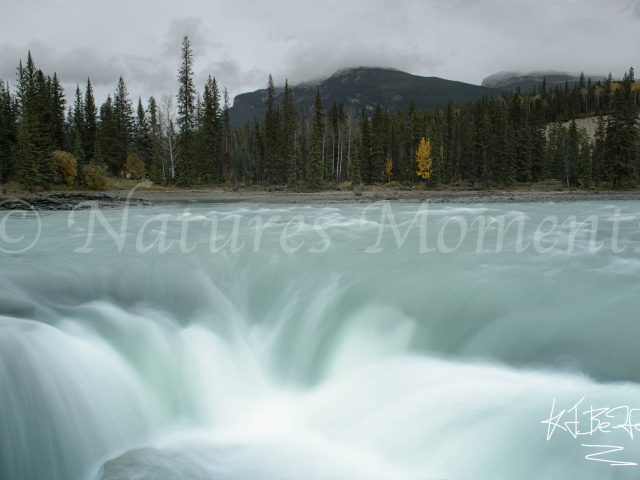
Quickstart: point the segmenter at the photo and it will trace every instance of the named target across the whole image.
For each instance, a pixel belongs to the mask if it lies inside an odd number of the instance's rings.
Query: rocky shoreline
[[[106,208],[108,209],[123,208],[128,199],[118,196],[113,196],[102,193],[87,193],[79,192],[77,193],[65,193],[43,194],[31,197],[13,198],[7,198],[0,201],[0,208],[7,209],[23,209],[26,207],[38,211],[66,211],[74,209],[88,209],[95,205],[102,209]],[[135,206],[149,206],[153,204],[150,201],[138,198],[131,198],[128,205]]]
[[[149,206],[159,203],[197,202],[202,203],[235,203],[239,202],[267,204],[365,204],[383,201],[398,203],[471,204],[499,204],[601,202],[640,201],[640,192],[619,192],[544,191],[425,191],[390,189],[370,189],[355,192],[350,190],[303,193],[287,191],[262,191],[242,190],[236,191],[191,189],[160,191],[138,189],[135,198],[129,199],[129,206]],[[0,209],[22,209],[29,207],[39,211],[61,211],[75,209],[87,209],[94,205],[104,209],[112,209],[123,208],[127,201],[126,196],[121,196],[124,191],[110,191],[106,193],[88,192],[70,192],[43,194],[0,199]]]

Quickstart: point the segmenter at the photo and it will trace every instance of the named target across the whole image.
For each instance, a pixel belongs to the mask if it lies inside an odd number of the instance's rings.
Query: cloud
[[[183,37],[188,36],[192,49],[200,54],[205,53],[212,49],[218,48],[223,46],[222,42],[216,40],[213,33],[200,17],[194,17],[179,17],[172,19],[169,24],[164,43],[165,53],[168,56],[178,58],[181,52]]]
[[[128,4],[127,16],[107,2],[25,0],[12,3],[0,18],[0,30],[8,41],[0,47],[0,77],[15,82],[15,67],[31,47],[37,66],[50,74],[56,70],[67,91],[90,76],[98,99],[113,91],[121,74],[133,96],[146,98],[177,91],[176,74],[180,64],[180,49],[184,34],[189,36],[194,53],[195,83],[200,92],[208,75],[215,76],[221,89],[227,85],[231,96],[264,87],[270,72],[278,85],[326,78],[339,69],[360,66],[392,67],[419,75],[430,75],[479,84],[483,78],[499,71],[561,70],[621,74],[631,66],[640,67],[640,51],[632,46],[640,43],[640,0],[538,0],[534,9],[524,0],[338,0],[280,0],[272,3],[254,0],[188,0],[180,3],[167,0],[141,0]],[[24,29],[24,18],[29,18],[30,28]],[[74,25],[65,29],[59,25]]]

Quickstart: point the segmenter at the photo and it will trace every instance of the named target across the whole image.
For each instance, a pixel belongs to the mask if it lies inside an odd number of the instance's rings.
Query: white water
[[[361,227],[362,206],[314,207],[188,204],[194,219],[218,216],[221,237],[229,236],[235,218],[240,215],[239,252],[209,253],[210,224],[189,223],[188,254],[180,252],[180,222],[185,204],[131,210],[123,252],[101,226],[96,225],[91,254],[73,253],[86,242],[88,212],[77,213],[70,227],[65,212],[42,215],[42,237],[32,249],[23,254],[0,256],[0,478],[9,480],[142,479],[394,479],[507,480],[637,478],[639,466],[614,466],[584,459],[593,452],[580,444],[624,446],[625,450],[605,458],[640,463],[640,448],[623,429],[576,438],[558,429],[548,443],[546,424],[555,397],[558,410],[569,409],[585,395],[580,412],[596,407],[640,406],[638,298],[640,265],[638,220],[621,225],[619,243],[628,247],[620,255],[610,252],[611,224],[605,221],[617,206],[597,204],[431,207],[428,244],[434,248],[440,227],[449,215],[465,215],[470,227],[462,246],[453,253],[420,253],[417,225],[399,250],[390,230],[385,230],[380,254],[363,253],[376,242],[380,210],[372,209]],[[526,243],[541,220],[551,213],[559,217],[599,215],[602,251],[588,253],[588,235],[579,233],[573,253],[567,253],[566,229],[551,237],[559,242],[550,253],[515,252],[515,227],[506,235],[504,252],[495,253],[496,234],[487,234],[484,251],[476,253],[477,228],[470,225],[475,216],[515,215],[520,211],[527,217]],[[136,234],[151,215],[171,214],[167,242],[175,242],[166,253],[136,251]],[[288,243],[306,242],[295,254],[283,253],[280,243],[283,228],[294,215],[304,215],[306,227]],[[7,221],[7,234],[28,244],[37,228],[35,217]],[[283,217],[265,228],[258,252],[253,252],[256,228],[247,224],[255,215]],[[332,245],[324,252],[312,255],[307,249],[325,247],[311,224],[320,216]],[[393,206],[403,233],[418,206]],[[460,233],[454,222],[447,230],[446,245],[455,245]],[[148,225],[144,245],[154,241],[160,222]],[[623,203],[623,213],[640,216],[640,203]],[[104,214],[118,230],[122,211],[111,211]]]

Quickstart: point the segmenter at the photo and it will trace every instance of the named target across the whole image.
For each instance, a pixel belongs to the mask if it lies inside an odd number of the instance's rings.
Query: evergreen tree
[[[219,159],[222,131],[222,124],[220,104],[220,96],[215,78],[209,76],[205,85],[202,104],[202,124],[200,134],[201,166],[202,177],[205,182],[212,183],[219,181]]]
[[[369,175],[369,179],[371,183],[375,183],[382,182],[384,178],[385,150],[385,139],[387,138],[385,120],[383,111],[379,103],[374,110],[371,120],[371,169]]]
[[[575,118],[570,124],[567,136],[567,147],[565,161],[565,171],[564,180],[568,188],[572,185],[577,186],[577,171],[580,161],[580,137]]]
[[[16,102],[11,93],[8,85],[7,85],[0,79],[0,181],[8,181],[15,173],[17,161],[18,125],[18,110]]]
[[[145,166],[145,170],[148,172],[150,167],[151,155],[149,141],[149,129],[145,110],[140,97],[139,97],[134,124],[133,135],[132,137],[134,150],[138,158],[142,160]]]
[[[531,148],[529,138],[529,132],[526,111],[523,107],[521,95],[518,90],[512,97],[509,109],[509,122],[513,128],[516,157],[516,180],[520,182],[527,182],[531,181]]]
[[[350,174],[351,184],[354,186],[358,186],[362,184],[361,169],[361,149],[359,145],[354,145],[353,156],[350,160],[350,165],[351,169]]]
[[[65,148],[66,144],[65,123],[65,109],[66,101],[64,97],[64,91],[60,83],[56,73],[54,73],[51,83],[50,95],[51,105],[52,127],[51,125],[52,148],[59,150]]]
[[[177,122],[179,129],[179,133],[177,141],[178,153],[180,160],[177,172],[178,179],[178,183],[184,186],[190,185],[194,183],[196,176],[194,161],[195,151],[196,92],[193,77],[193,64],[194,60],[193,53],[189,39],[186,35],[183,40],[181,56],[182,62],[178,75],[179,85],[179,89],[177,97],[178,115]]]
[[[529,124],[530,128],[531,148],[531,175],[532,181],[537,182],[542,179],[546,178],[547,173],[545,168],[546,144],[547,143],[543,104],[541,99],[537,98],[534,102]]]
[[[39,172],[37,158],[37,151],[32,136],[32,130],[30,114],[27,114],[22,120],[19,131],[18,140],[18,157],[17,180],[28,189],[31,189],[38,184],[38,176]]]
[[[493,167],[492,162],[493,156],[490,155],[490,140],[494,140],[494,143],[502,140],[496,135],[490,138],[489,131],[489,124],[487,116],[487,110],[485,101],[479,101],[476,107],[473,123],[473,159],[476,165],[476,178],[480,178],[485,185],[489,184],[493,179]],[[495,100],[492,105],[494,115],[497,114],[495,110],[501,108]],[[493,125],[495,129],[501,127],[501,125]],[[499,117],[498,120],[492,118],[496,123],[503,117]],[[499,148],[496,144],[493,149]]]
[[[297,152],[296,133],[298,126],[297,110],[296,110],[293,98],[293,92],[286,79],[285,84],[283,107],[283,116],[284,120],[283,125],[283,155],[286,165],[286,170],[287,182],[291,184],[296,182],[298,169]]]
[[[614,95],[612,112],[608,120],[605,143],[605,168],[607,177],[611,182],[613,188],[627,189],[635,186],[637,179],[636,169],[638,161],[638,142],[637,109],[633,101],[631,90],[632,82],[627,74]]]
[[[91,162],[93,159],[95,146],[97,139],[97,110],[90,80],[88,78],[84,101],[84,128],[82,134],[82,144],[87,160]]]
[[[594,141],[592,158],[593,170],[593,181],[597,187],[606,179],[604,170],[605,158],[604,160],[605,150],[606,124],[605,118],[601,116],[598,121]]]
[[[110,146],[108,154],[115,155],[117,150],[117,156],[110,159],[118,163],[111,167],[119,172],[123,169],[129,152],[131,135],[133,127],[133,110],[132,105],[127,88],[122,77],[120,76],[112,104],[113,120],[115,124],[116,141]],[[103,154],[107,154],[106,149],[103,149]]]
[[[431,129],[432,135],[432,139],[431,143],[432,147],[432,170],[430,178],[430,183],[433,188],[437,188],[441,186],[442,182],[442,167],[443,149],[441,129],[440,116],[439,112],[436,112]]]
[[[580,152],[579,167],[577,173],[578,178],[583,188],[589,188],[592,184],[592,167],[591,150],[587,133],[584,129],[580,133]]]
[[[79,136],[81,143],[84,137],[85,128],[84,115],[84,104],[83,95],[78,84],[76,88],[74,107],[73,112],[74,115],[73,120],[73,130],[75,135],[73,141],[75,150],[76,138]]]
[[[100,108],[100,115],[98,129],[98,141],[105,164],[111,171],[115,175],[119,173],[122,167],[121,161],[122,149],[121,138],[118,129],[118,124],[115,117],[113,104],[110,94]]]
[[[323,186],[322,148],[324,124],[323,119],[323,107],[320,93],[318,87],[314,105],[312,129],[311,148],[310,156],[308,165],[307,180],[309,187],[314,190],[320,190]]]
[[[371,142],[370,123],[365,108],[363,106],[360,127],[361,139],[360,146],[361,150],[360,161],[360,166],[362,181],[367,184],[372,183],[372,175],[371,177],[372,167]]]

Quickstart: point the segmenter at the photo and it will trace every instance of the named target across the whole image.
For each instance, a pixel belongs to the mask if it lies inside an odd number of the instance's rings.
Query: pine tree
[[[359,145],[354,145],[353,154],[353,156],[350,160],[350,174],[351,184],[354,186],[358,186],[362,184],[361,169],[361,149]]]
[[[372,178],[371,174],[372,170],[371,147],[371,142],[370,123],[365,108],[363,106],[360,127],[361,139],[360,146],[361,150],[360,161],[361,176],[364,183],[368,184],[372,182]]]
[[[134,151],[138,157],[138,158],[142,160],[145,166],[146,171],[149,171],[151,157],[149,141],[149,129],[145,110],[140,97],[139,97],[133,131],[133,143]]]
[[[572,185],[577,185],[577,170],[579,166],[580,158],[580,137],[575,118],[570,124],[567,135],[567,147],[565,161],[565,173],[564,180],[568,188]]]
[[[183,40],[181,56],[182,62],[178,75],[179,85],[179,89],[177,97],[178,115],[177,122],[179,129],[179,135],[177,141],[178,152],[180,159],[180,163],[177,171],[178,183],[184,186],[190,185],[194,183],[196,176],[194,165],[195,149],[196,93],[193,78],[194,73],[193,68],[194,57],[190,42],[186,35]]]
[[[604,160],[605,150],[606,122],[603,116],[601,116],[598,121],[594,141],[592,158],[593,170],[593,181],[596,186],[600,186],[602,182],[606,179],[604,170],[605,158]]]
[[[109,154],[116,154],[116,148],[117,152],[116,158],[111,158],[111,160],[117,162],[112,168],[117,169],[118,172],[123,169],[129,152],[131,135],[133,127],[133,110],[132,105],[127,88],[122,77],[120,77],[118,83],[113,99],[113,120],[115,124],[116,135],[114,144],[111,146]],[[104,148],[102,154],[107,154]]]
[[[286,179],[289,184],[295,183],[297,179],[298,166],[297,155],[296,133],[298,125],[297,111],[293,99],[293,92],[286,79],[285,84],[283,107],[283,155],[286,165]]]
[[[537,182],[542,179],[546,178],[547,174],[545,167],[546,145],[547,141],[545,128],[543,103],[541,99],[537,98],[534,102],[529,125],[530,127],[531,149],[531,173],[532,181]]]
[[[161,140],[161,132],[157,102],[153,96],[151,96],[148,101],[147,115],[149,128],[149,138],[151,157],[149,171],[150,178],[155,182],[165,184],[166,182],[166,174],[163,162],[160,142]]]
[[[94,151],[97,138],[97,111],[91,83],[88,77],[84,101],[84,129],[82,133],[82,143],[87,161],[92,162],[94,155]]]
[[[442,164],[443,150],[440,117],[439,112],[436,112],[431,130],[432,130],[432,150],[433,154],[432,167],[432,171],[430,179],[430,183],[433,188],[437,188],[441,186],[442,182]]]
[[[490,141],[498,142],[501,140],[498,135],[489,136],[489,122],[486,105],[486,101],[478,101],[473,121],[473,158],[477,167],[476,176],[486,185],[490,183],[493,179],[494,174],[492,160],[496,160],[490,154]],[[494,116],[496,113],[495,109],[500,109],[499,103],[494,101],[492,105]],[[495,150],[499,149],[499,146],[493,145]],[[494,117],[494,122],[499,122],[500,117],[496,120]],[[500,126],[494,125],[494,130]],[[499,171],[501,165],[497,165]]]
[[[371,120],[371,168],[369,178],[371,183],[375,183],[382,182],[384,178],[385,146],[385,141],[387,137],[386,133],[384,113],[379,103],[374,110]]]
[[[84,115],[84,102],[83,95],[78,84],[76,88],[74,107],[73,112],[74,113],[73,122],[74,139],[73,140],[75,150],[76,138],[79,136],[81,143],[84,137],[85,128]]]
[[[509,109],[509,122],[513,128],[515,149],[516,153],[516,180],[520,182],[527,182],[531,181],[531,147],[529,139],[529,132],[526,111],[523,107],[522,100],[520,93],[516,92],[512,97]]]
[[[607,124],[605,144],[605,170],[613,188],[624,189],[634,187],[637,181],[638,143],[637,109],[633,100],[631,89],[632,82],[626,73],[620,87],[616,90],[613,101],[613,108]]]
[[[121,169],[121,163],[122,147],[121,138],[118,129],[118,125],[116,120],[111,96],[109,95],[106,100],[102,105],[100,109],[100,119],[98,127],[98,140],[103,158],[106,165],[114,175],[119,173]]]
[[[54,73],[51,84],[50,96],[51,102],[52,130],[51,134],[52,138],[52,147],[59,150],[64,148],[66,144],[65,123],[65,109],[66,101],[64,97],[64,90],[60,83],[56,73]]]
[[[83,184],[85,180],[84,175],[84,168],[90,163],[87,161],[87,157],[84,152],[84,148],[82,145],[82,141],[79,135],[76,138],[76,143],[73,150],[73,156],[75,157],[78,171],[78,182]]]
[[[592,167],[591,150],[587,133],[584,129],[581,131],[580,150],[580,157],[579,168],[577,174],[582,187],[587,188],[591,187],[592,183]]]
[[[220,97],[216,80],[209,76],[205,85],[202,103],[202,124],[200,134],[201,166],[202,178],[207,183],[214,183],[219,181],[219,160],[222,132],[222,124],[220,104]]]
[[[0,181],[8,181],[15,173],[17,161],[18,125],[18,111],[16,102],[11,93],[8,85],[0,80]]]
[[[30,117],[30,113],[24,116],[20,128],[18,138],[18,159],[17,180],[28,189],[31,189],[38,184],[38,176],[39,172],[37,158],[37,151],[32,136],[32,129],[31,124],[33,120]]]
[[[311,150],[308,167],[307,177],[307,181],[310,189],[315,190],[321,190],[323,186],[322,144],[322,139],[324,127],[323,116],[323,108],[320,93],[318,87],[314,105],[312,129]]]

